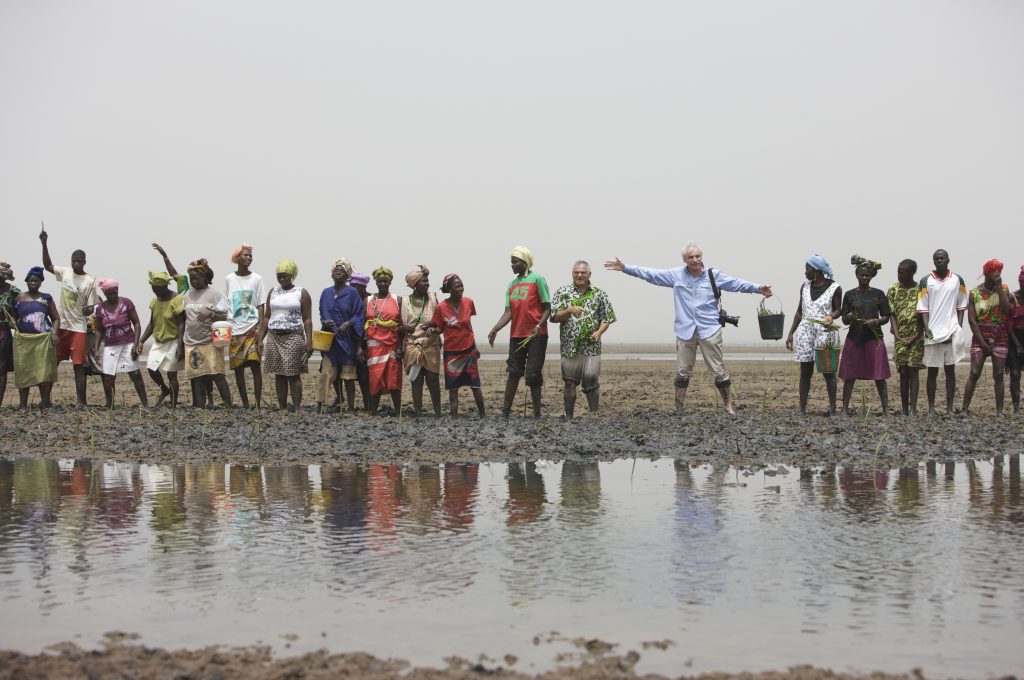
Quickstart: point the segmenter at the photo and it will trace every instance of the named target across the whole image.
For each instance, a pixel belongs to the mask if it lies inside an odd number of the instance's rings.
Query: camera
[[[738,327],[740,317],[738,316],[729,315],[726,311],[720,309],[719,316],[719,321],[720,325],[724,327],[726,324],[730,324],[736,327]]]

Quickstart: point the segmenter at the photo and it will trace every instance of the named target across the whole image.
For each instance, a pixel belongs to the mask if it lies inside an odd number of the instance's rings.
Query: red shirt
[[[435,308],[432,320],[433,324],[442,330],[443,336],[443,346],[445,351],[462,351],[470,348],[476,343],[470,317],[476,315],[475,306],[471,298],[463,296],[457,311],[447,299],[440,301]]]

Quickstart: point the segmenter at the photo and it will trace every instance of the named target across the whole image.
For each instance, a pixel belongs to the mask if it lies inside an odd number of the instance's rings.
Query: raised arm
[[[152,246],[162,257],[164,262],[167,273],[173,278],[178,276],[178,272],[170,260],[164,249],[158,243],[153,243]]]
[[[39,235],[42,247],[42,255],[43,265],[46,271],[50,273],[54,273],[53,264],[48,249],[48,234],[43,227]]]

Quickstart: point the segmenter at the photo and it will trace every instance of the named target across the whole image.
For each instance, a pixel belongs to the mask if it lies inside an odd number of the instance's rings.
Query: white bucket
[[[224,321],[215,321],[211,327],[211,334],[212,344],[216,347],[225,347],[230,345],[231,337],[231,326],[230,322]]]

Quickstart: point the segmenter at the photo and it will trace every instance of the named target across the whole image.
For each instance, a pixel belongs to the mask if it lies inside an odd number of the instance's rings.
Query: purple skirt
[[[845,380],[882,380],[890,377],[890,369],[886,347],[883,341],[872,339],[868,341],[863,345],[858,345],[848,337],[844,344],[839,369],[839,378]]]

